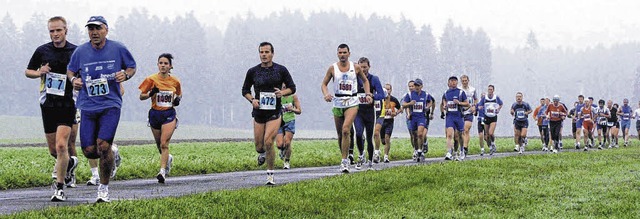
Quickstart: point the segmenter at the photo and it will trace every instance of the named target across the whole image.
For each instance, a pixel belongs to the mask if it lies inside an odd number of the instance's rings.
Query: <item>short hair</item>
[[[392,90],[392,85],[388,83],[386,83],[385,86],[388,85]]]
[[[469,79],[470,78],[466,75],[463,75],[459,78],[461,79],[466,78],[468,81]]]
[[[340,44],[337,49],[346,48],[349,53],[350,51],[350,49],[348,45],[343,43],[344,44]]]
[[[516,95],[521,94],[519,95],[523,95],[523,93],[521,92],[517,92]]]
[[[488,87],[490,87],[494,89],[495,91],[495,89],[494,85],[488,85]]]
[[[164,58],[163,57],[168,59],[169,60],[169,64],[172,65],[172,61],[173,57],[172,54],[168,53],[161,53],[163,54],[159,55],[158,60],[158,62],[160,58]]]
[[[546,100],[546,98],[542,97],[544,98],[540,98],[540,100]]]
[[[583,98],[584,100],[584,96],[583,95],[579,95],[578,98]]]
[[[592,97],[588,97],[588,99],[593,100],[595,99]]]
[[[66,29],[67,24],[66,19],[64,17],[60,16],[56,16],[52,17],[48,19],[48,23],[54,22],[57,21],[61,21],[64,25]]]
[[[600,104],[604,104],[603,105],[605,104],[605,100],[601,99],[597,102]]]
[[[358,63],[367,63],[367,64],[370,68],[370,65],[371,67],[369,59],[365,57],[361,57],[360,59],[359,57]]]
[[[264,46],[268,46],[266,45],[270,46],[271,53],[274,53],[274,49],[273,45],[269,42],[263,42],[259,44],[259,48]]]

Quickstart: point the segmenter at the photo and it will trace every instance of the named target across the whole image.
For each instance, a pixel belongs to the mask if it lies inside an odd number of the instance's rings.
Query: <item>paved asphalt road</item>
[[[159,184],[155,178],[120,181],[112,181],[109,186],[111,201],[134,199],[147,199],[171,196],[175,197],[210,191],[227,190],[264,186],[266,175],[264,170],[248,171],[174,177],[168,177],[166,184]],[[50,198],[53,193],[50,186],[21,189],[16,189],[0,191],[0,215],[4,215],[22,211],[43,209],[49,207],[87,204],[94,203],[97,195],[97,186],[87,186],[82,182],[78,182],[78,188],[65,188],[65,192],[68,198],[66,202],[51,202]],[[278,185],[330,176],[341,175],[338,166],[299,168],[295,168],[287,170],[277,169],[275,173],[275,181]],[[444,161],[442,157],[428,158],[425,162],[417,163],[411,160],[393,161],[387,164],[381,163],[373,166],[377,170],[401,166],[439,163]],[[486,159],[518,155],[516,152],[495,154],[490,156],[469,155],[466,160]],[[356,174],[367,169],[357,170],[351,165],[351,174]],[[527,151],[525,155],[545,153],[538,151]],[[566,149],[563,151],[575,151]]]

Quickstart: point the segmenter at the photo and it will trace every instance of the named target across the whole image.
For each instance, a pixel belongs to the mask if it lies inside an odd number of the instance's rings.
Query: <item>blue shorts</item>
[[[96,139],[100,139],[112,143],[114,139],[119,121],[121,113],[121,109],[114,107],[94,111],[86,110],[82,110],[81,113],[80,133],[81,148],[85,148],[89,146],[96,146]]]
[[[464,131],[464,121],[462,117],[452,116],[447,116],[446,119],[446,123],[445,127],[448,128],[454,128],[454,130],[457,130],[461,132]]]
[[[426,118],[425,127],[424,125],[425,129],[428,129],[429,128],[430,120],[427,116]]]
[[[466,114],[468,115],[464,115],[464,121],[467,121],[472,122],[473,120],[473,116],[474,118],[473,114]]]
[[[411,124],[412,130],[410,131],[415,131],[417,130],[419,126],[421,126],[425,127],[426,121],[427,119],[424,117],[412,116],[411,120]]]
[[[579,129],[583,128],[583,119],[578,119],[579,120],[576,120],[575,126],[578,130]]]
[[[630,129],[631,121],[629,120],[622,120],[620,121],[621,129],[624,130],[626,129],[624,128],[629,129]]]
[[[293,134],[295,134],[295,120],[294,120],[287,122],[282,125],[278,130],[278,133],[276,134],[284,134],[284,132],[289,132]]]
[[[383,125],[385,118],[383,117],[376,117],[375,125],[376,123],[376,125],[378,124]]]
[[[176,118],[176,112],[174,108],[169,109],[161,111],[159,110],[151,109],[150,108],[148,117],[149,121],[149,126],[154,129],[161,129],[162,125],[172,122],[177,119]]]

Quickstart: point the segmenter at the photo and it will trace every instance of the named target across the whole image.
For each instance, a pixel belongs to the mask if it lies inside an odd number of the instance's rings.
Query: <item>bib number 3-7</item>
[[[275,110],[276,108],[276,97],[275,93],[271,92],[260,92],[260,104],[259,109],[264,110]]]
[[[92,80],[87,80],[87,85],[86,83],[87,91],[87,92],[90,97],[97,96],[101,96],[109,94],[109,86],[108,82],[106,78],[100,78]]]
[[[45,80],[46,92],[47,94],[51,94],[59,96],[64,96],[65,94],[67,75],[63,74],[52,73],[48,73]]]

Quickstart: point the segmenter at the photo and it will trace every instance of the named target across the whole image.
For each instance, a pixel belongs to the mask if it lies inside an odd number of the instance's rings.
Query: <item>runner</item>
[[[380,115],[376,121],[374,137],[375,141],[375,149],[379,154],[380,142],[381,144],[382,133],[384,133],[384,141],[382,142],[384,146],[384,156],[383,163],[390,163],[389,157],[389,153],[391,144],[391,136],[393,131],[394,123],[394,118],[398,113],[402,113],[401,109],[401,105],[396,97],[391,95],[392,91],[392,86],[389,84],[384,84],[385,98],[382,102],[382,109]]]
[[[362,57],[358,60],[358,64],[369,81],[370,89],[368,92],[373,94],[373,102],[367,102],[365,92],[362,81],[358,81],[358,98],[360,102],[357,115],[354,122],[356,132],[355,135],[356,142],[359,152],[359,159],[356,165],[356,169],[360,169],[364,163],[365,159],[364,154],[364,143],[365,138],[362,133],[366,130],[366,139],[368,156],[367,159],[368,165],[371,169],[373,164],[370,162],[378,163],[380,159],[379,151],[374,153],[373,137],[375,121],[379,114],[381,107],[380,101],[384,98],[384,92],[382,86],[378,77],[369,73],[370,65],[369,59],[365,57]]]
[[[499,96],[495,95],[494,94],[495,87],[493,85],[489,85],[487,94],[480,102],[478,110],[484,110],[485,117],[484,121],[485,125],[485,130],[487,138],[486,141],[490,148],[490,155],[493,155],[496,151],[495,139],[495,135],[494,135],[497,122],[497,116],[503,105],[503,103]]]
[[[626,97],[623,101],[623,106],[618,110],[617,115],[620,116],[620,123],[622,131],[624,143],[624,147],[628,147],[629,137],[629,131],[631,124],[631,114],[634,112],[629,104],[629,101]]]
[[[583,118],[579,116],[578,115],[582,109],[583,107],[587,106],[584,101],[584,97],[583,95],[579,95],[577,104],[575,104],[575,115],[573,119],[573,121],[575,121],[575,132],[575,145],[574,145],[576,149],[580,149],[581,132],[582,133],[583,132],[582,127],[583,129]],[[587,145],[586,143],[585,146]]]
[[[610,117],[610,112],[608,108],[603,105],[605,105],[605,101],[601,98],[598,102],[598,106],[595,111],[597,116],[597,120],[598,140],[598,149],[603,149],[603,145],[604,145],[609,141],[608,130],[608,120]],[[604,137],[604,143],[602,140]]]
[[[549,129],[548,124],[549,120],[546,118],[546,114],[545,113],[548,105],[547,104],[546,98],[541,98],[540,101],[540,105],[535,109],[533,113],[533,117],[537,122],[538,129],[540,134],[540,139],[543,146],[542,150],[544,151],[548,151],[549,139]]]
[[[408,131],[410,135],[410,143],[414,150],[413,152],[412,159],[414,161],[416,161],[418,156],[417,149],[418,148],[415,144],[416,140],[415,137],[415,133],[413,132],[413,128],[411,125],[411,118],[412,108],[410,107],[401,107],[402,111],[407,111],[405,112],[406,116],[406,124]],[[408,86],[409,92],[405,94],[402,98],[403,100],[407,98],[410,98],[411,92],[415,91],[415,83],[412,79],[408,82]]]
[[[139,89],[141,92],[139,97],[141,101],[151,98],[151,108],[148,114],[148,119],[155,142],[160,154],[160,170],[156,177],[159,183],[164,183],[166,178],[170,174],[173,158],[169,151],[169,143],[178,123],[177,114],[174,107],[179,106],[182,96],[180,80],[171,72],[173,56],[168,53],[164,53],[159,56],[157,65],[159,72],[149,76],[140,84]]]
[[[358,64],[349,61],[350,50],[347,44],[340,44],[337,50],[337,54],[339,61],[331,65],[328,69],[323,80],[321,87],[325,102],[333,102],[333,107],[332,111],[334,116],[334,120],[340,143],[342,157],[341,166],[342,173],[349,173],[349,162],[348,155],[349,149],[351,128],[357,113],[359,102],[357,95],[358,77],[363,81],[366,102],[371,102],[373,96],[370,92],[370,86],[367,78]],[[335,98],[329,91],[327,85],[333,79],[334,81],[334,92]]]
[[[640,100],[638,103],[638,109],[635,110],[633,114],[633,119],[636,119],[636,128],[638,139],[639,141],[640,139]]]
[[[516,102],[512,105],[510,113],[514,118],[514,133],[518,138],[519,150],[519,154],[522,154],[525,150],[525,140],[523,140],[527,137],[528,121],[528,116],[532,111],[530,105],[526,102],[523,101],[523,94],[520,92],[516,92]]]
[[[587,100],[580,109],[580,110],[577,115],[580,119],[583,126],[582,129],[584,133],[584,142],[585,146],[584,147],[584,151],[588,151],[588,148],[591,148],[592,141],[588,140],[593,138],[593,133],[594,123],[593,118],[597,118],[593,107],[591,107],[591,101]]]
[[[100,158],[100,185],[96,202],[110,202],[108,191],[109,178],[115,168],[119,155],[116,148],[112,149],[112,145],[120,118],[122,99],[120,88],[120,84],[134,76],[136,69],[136,63],[131,54],[123,44],[107,39],[108,29],[107,21],[101,16],[91,16],[86,25],[90,41],[79,46],[72,55],[67,70],[67,76],[76,89],[80,89],[76,106],[81,111],[80,138],[84,155],[90,159]],[[75,77],[77,73],[79,77]]]
[[[608,100],[607,103],[607,108],[609,108],[610,112],[610,117],[608,118],[608,122],[607,124],[609,132],[608,131],[607,135],[610,136],[610,140],[608,148],[618,147],[618,137],[620,125],[618,121],[618,117],[617,114],[619,107],[618,103],[614,104],[613,104],[612,100]]]
[[[553,98],[553,103],[548,106],[545,113],[548,118],[550,118],[550,131],[551,137],[554,143],[553,153],[557,153],[560,149],[560,140],[561,142],[560,136],[562,135],[561,128],[562,124],[562,120],[566,117],[568,111],[564,105],[560,103],[560,98],[557,94]]]
[[[469,105],[468,99],[464,91],[458,88],[458,78],[454,76],[450,76],[448,80],[448,85],[449,89],[443,94],[441,108],[441,112],[446,112],[445,119],[446,134],[447,146],[447,152],[445,156],[445,160],[451,160],[453,152],[453,139],[456,131],[463,133],[464,129],[463,111],[462,107],[468,107]],[[461,147],[459,160],[463,160],[466,155],[466,151]]]
[[[53,188],[54,192],[50,201],[65,201],[66,197],[63,190],[66,183],[68,187],[75,187],[75,171],[78,161],[75,152],[75,148],[69,144],[76,111],[72,92],[73,88],[70,82],[68,82],[65,69],[76,46],[66,40],[67,28],[66,23],[66,19],[60,16],[49,18],[47,25],[51,42],[41,45],[36,49],[31,58],[25,71],[26,77],[34,79],[40,79],[40,106],[44,130],[50,155],[56,159],[52,176],[54,180]]]
[[[427,102],[428,98],[427,93],[422,90],[423,84],[422,80],[418,78],[414,80],[415,90],[411,92],[411,95],[406,97],[403,101],[403,108],[411,107],[412,111],[410,115],[411,122],[412,132],[415,132],[415,140],[414,144],[418,147],[417,150],[417,157],[416,161],[420,162],[424,161],[423,145],[424,137],[424,130],[426,123],[427,118],[426,118],[424,113],[425,109],[430,107]]]
[[[428,140],[428,132],[430,121],[433,120],[436,106],[436,102],[434,97],[427,92],[427,103],[428,107],[426,108],[425,109],[425,115],[426,121],[425,123],[423,136],[424,136],[423,144],[422,149],[423,147],[423,153],[427,155],[429,147]]]
[[[469,78],[466,74],[461,76],[462,87],[459,89],[463,90],[468,98],[469,106],[467,107],[463,107],[464,113],[463,111],[464,123],[464,130],[462,133],[462,137],[463,153],[460,159],[464,159],[468,152],[468,148],[470,139],[470,130],[473,123],[473,114],[476,112],[475,105],[478,101],[477,93],[475,88],[469,85]]]
[[[577,108],[578,102],[574,102],[573,106],[574,107],[570,109],[567,117],[573,119],[571,120],[572,126],[571,125],[572,130],[572,136],[575,140],[577,137],[576,135],[577,129],[576,125],[577,121]],[[580,142],[576,141],[576,144]],[[578,145],[573,145],[576,146]],[[575,148],[578,149],[580,148]]]
[[[259,55],[261,63],[253,67],[248,70],[242,88],[242,94],[245,99],[250,102],[253,108],[252,115],[254,119],[254,142],[258,156],[258,166],[267,163],[267,180],[266,185],[274,185],[274,168],[275,154],[273,148],[273,141],[274,141],[281,123],[280,115],[281,113],[281,97],[296,93],[296,87],[290,73],[286,67],[277,63],[273,62],[274,48],[272,44],[268,42],[263,42],[259,44]],[[281,91],[283,82],[287,87]],[[250,94],[253,86],[254,95]]]
[[[484,120],[484,116],[485,118],[484,112],[483,110],[476,110],[475,114],[477,117],[477,125],[479,141],[479,145],[481,149],[481,151],[480,155],[483,156],[485,152],[484,145],[484,139],[486,138],[485,134],[484,125],[485,127]],[[482,99],[487,95],[483,92],[480,97],[480,99]],[[476,109],[480,106],[478,101],[477,103],[476,101],[475,107]]]
[[[282,117],[282,125],[279,129],[276,138],[276,144],[280,151],[279,155],[280,159],[284,159],[283,169],[290,169],[290,161],[292,150],[292,140],[295,133],[295,119],[296,115],[300,115],[302,111],[300,102],[296,94],[290,94],[292,95],[283,96],[281,99]],[[286,85],[283,84],[282,89],[286,89]]]

